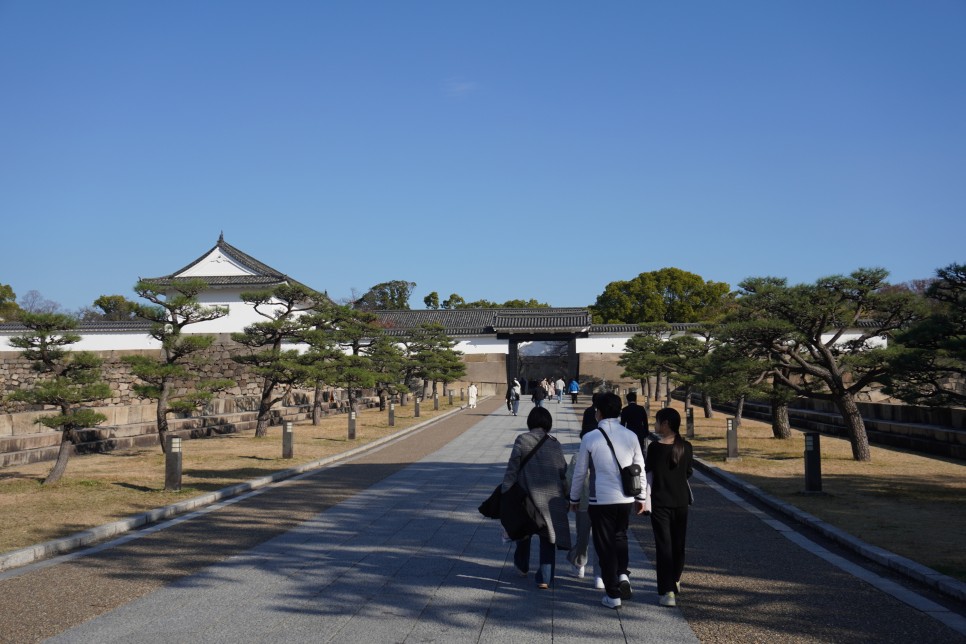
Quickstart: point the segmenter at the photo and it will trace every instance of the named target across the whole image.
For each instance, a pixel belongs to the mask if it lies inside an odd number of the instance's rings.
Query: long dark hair
[[[681,418],[679,412],[672,408],[668,407],[660,410],[655,414],[656,423],[667,422],[669,428],[674,434],[674,440],[671,452],[671,463],[673,467],[678,465],[685,453],[686,446],[686,442],[680,434],[680,426]]]

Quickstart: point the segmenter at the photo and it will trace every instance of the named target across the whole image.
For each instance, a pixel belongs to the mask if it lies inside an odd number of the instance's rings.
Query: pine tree
[[[36,422],[45,426],[63,432],[55,464],[45,480],[44,485],[56,483],[64,475],[72,446],[78,443],[78,430],[98,425],[106,420],[106,416],[81,405],[109,398],[112,394],[110,387],[101,380],[101,360],[90,352],[70,352],[65,348],[79,341],[81,336],[73,332],[78,322],[70,316],[54,313],[32,313],[22,312],[20,322],[29,329],[25,334],[10,338],[11,346],[22,349],[24,358],[33,361],[33,369],[42,375],[33,386],[13,392],[9,399],[36,405],[53,405],[59,408],[58,414],[39,418]]]

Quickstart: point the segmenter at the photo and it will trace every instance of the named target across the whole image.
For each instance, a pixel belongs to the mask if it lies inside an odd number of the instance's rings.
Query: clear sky
[[[70,309],[89,305],[101,294],[133,295],[136,279],[167,274],[200,257],[224,233],[226,241],[290,276],[340,299],[395,278],[418,283],[409,304],[418,309],[429,292],[498,301],[532,297],[559,307],[591,305],[609,282],[672,265],[733,286],[746,277],[772,275],[797,283],[874,266],[887,268],[894,282],[931,277],[937,267],[966,260],[966,7],[964,0],[654,1],[256,1],[0,0],[0,280],[21,296],[32,289]]]

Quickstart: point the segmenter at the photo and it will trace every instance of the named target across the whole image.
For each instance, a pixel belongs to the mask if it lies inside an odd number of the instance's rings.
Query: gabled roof
[[[584,308],[536,308],[532,309],[478,309],[377,311],[376,313],[391,335],[400,335],[425,323],[440,323],[449,335],[480,335],[500,333],[534,333],[538,332],[571,333],[586,332],[590,325],[590,313]]]
[[[253,287],[261,289],[269,288],[285,283],[297,286],[306,286],[224,241],[223,233],[214,246],[191,263],[168,275],[154,278],[141,278],[148,281],[164,285],[189,279],[202,279],[211,287]]]

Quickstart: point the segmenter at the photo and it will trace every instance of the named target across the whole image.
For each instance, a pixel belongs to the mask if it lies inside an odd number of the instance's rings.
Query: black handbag
[[[611,451],[620,472],[622,487],[625,496],[636,497],[642,493],[642,487],[640,478],[641,472],[641,467],[637,464],[632,464],[626,467],[622,467],[611,442],[606,433],[602,429],[598,428],[603,435]]]
[[[546,523],[529,494],[519,483],[515,482],[506,492],[502,492],[502,483],[498,485],[487,499],[479,506],[478,511],[485,517],[500,520],[509,537],[514,540],[518,540],[536,533],[545,528]],[[537,444],[522,460],[520,466],[520,471],[547,439],[549,435],[545,435]]]

